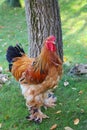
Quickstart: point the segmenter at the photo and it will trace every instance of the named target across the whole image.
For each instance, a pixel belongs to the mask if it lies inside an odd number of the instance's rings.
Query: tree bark
[[[54,35],[56,38],[57,47],[57,51],[61,59],[63,60],[63,52],[62,35],[61,26],[60,13],[58,4],[57,0],[25,0],[26,17],[27,21],[28,29],[28,40],[30,41],[29,48],[29,56],[34,57],[36,57],[40,53],[42,45],[44,39],[50,35]]]

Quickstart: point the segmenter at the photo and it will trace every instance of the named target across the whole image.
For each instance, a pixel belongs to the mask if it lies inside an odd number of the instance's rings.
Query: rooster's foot
[[[34,109],[33,113],[29,116],[26,117],[27,119],[31,121],[31,120],[37,123],[41,123],[43,118],[50,118],[48,116],[42,113],[40,109]]]

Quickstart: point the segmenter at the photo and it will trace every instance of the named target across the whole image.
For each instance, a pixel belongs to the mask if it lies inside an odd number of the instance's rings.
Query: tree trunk
[[[60,56],[60,57],[63,61],[63,50],[62,37],[61,24],[59,8],[57,0],[25,0],[25,4],[26,14],[28,29],[28,38],[30,42],[29,47],[30,45],[29,50],[29,56],[34,57],[36,57],[40,53],[42,45],[44,39],[50,35],[54,35],[56,38],[57,47],[57,51]]]

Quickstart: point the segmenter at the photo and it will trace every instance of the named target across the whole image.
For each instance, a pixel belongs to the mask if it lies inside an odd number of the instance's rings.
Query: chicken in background
[[[48,116],[42,113],[41,108],[42,106],[47,107],[53,107],[55,106],[56,98],[53,93],[52,90],[57,85],[62,74],[62,62],[58,55],[57,54],[56,50],[55,37],[53,36],[48,36],[43,42],[43,46],[41,50],[41,52],[39,56],[35,58],[29,58],[25,53],[22,47],[17,44],[15,47],[11,46],[8,47],[6,56],[7,60],[9,63],[9,70],[15,78],[20,84],[22,92],[26,100],[26,104],[30,112],[30,115],[28,116],[27,117],[28,120],[32,120],[36,122],[42,122],[43,117],[44,118],[48,118]]]

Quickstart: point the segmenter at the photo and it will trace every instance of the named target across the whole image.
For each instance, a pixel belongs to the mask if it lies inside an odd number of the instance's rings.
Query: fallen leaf
[[[55,130],[57,128],[57,124],[55,124],[49,129],[51,130]]]
[[[81,90],[80,89],[79,94],[83,94],[83,91]]]
[[[0,39],[0,42],[4,40],[2,39]]]
[[[70,66],[70,62],[66,61],[68,62],[64,62],[64,63],[66,66]]]
[[[81,109],[81,113],[84,113],[84,109]]]
[[[87,56],[84,57],[87,58]]]
[[[16,126],[18,125],[14,124],[14,128],[18,127]]]
[[[2,84],[0,84],[0,89],[2,86]]]
[[[2,53],[2,50],[0,50],[0,53]]]
[[[9,119],[9,115],[6,115],[5,118],[7,121]]]
[[[61,110],[59,110],[55,113],[58,114],[62,113],[61,112]]]
[[[64,130],[74,130],[70,127],[66,126],[65,128],[64,126]]]
[[[69,82],[67,81],[65,81],[64,84],[65,87],[69,85]]]
[[[5,47],[7,44],[7,42],[3,44],[2,43],[2,47]]]
[[[76,90],[77,89],[73,87],[72,90]]]
[[[79,101],[79,98],[77,98],[76,101]]]
[[[64,104],[60,103],[58,104],[61,106]]]
[[[74,121],[74,125],[78,125],[79,123],[79,119],[77,117]]]
[[[0,28],[4,28],[4,26],[0,26]]]
[[[0,73],[2,73],[3,69],[1,65],[0,68]]]
[[[2,123],[0,123],[0,128],[2,128]]]
[[[65,56],[64,58],[64,62],[66,62],[68,60]]]
[[[57,120],[61,119],[59,118],[59,117],[55,119]]]

